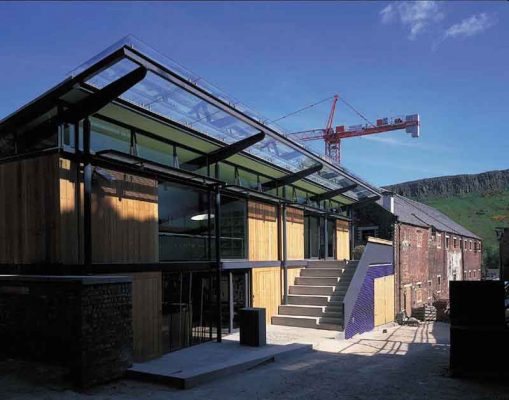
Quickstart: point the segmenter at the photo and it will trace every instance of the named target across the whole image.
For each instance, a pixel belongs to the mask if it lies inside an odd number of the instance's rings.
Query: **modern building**
[[[482,239],[434,208],[388,191],[383,191],[381,199],[356,210],[353,217],[354,232],[353,237],[354,247],[366,243],[366,237],[370,236],[393,240],[394,246],[394,256],[396,303],[396,310],[404,310],[411,316],[412,309],[441,300],[449,300],[449,281],[462,280],[481,280]]]
[[[379,190],[343,168],[326,160],[288,138],[284,132],[178,65],[132,38],[126,38],[79,67],[66,79],[0,122],[0,267],[4,274],[73,275],[128,275],[132,277],[132,310],[135,360],[142,360],[215,338],[236,327],[238,310],[246,306],[265,307],[269,324],[291,297],[288,290],[302,269],[316,262],[331,262],[340,272],[332,277],[337,281],[350,257],[351,209],[379,198]],[[327,322],[337,327],[342,326],[342,312],[334,313]],[[325,307],[315,306],[319,316],[309,317],[318,328]]]

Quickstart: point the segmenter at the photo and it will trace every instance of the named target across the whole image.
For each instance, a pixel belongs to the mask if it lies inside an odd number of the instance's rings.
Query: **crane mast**
[[[336,105],[340,96],[334,95],[331,109],[325,129],[316,129],[292,133],[292,136],[303,141],[320,140],[324,140],[325,150],[325,156],[340,165],[341,159],[341,140],[348,138],[357,137],[398,130],[404,130],[413,137],[416,138],[420,136],[420,120],[418,114],[408,115],[404,117],[381,118],[376,120],[376,124],[365,124],[350,126],[338,126],[332,128]]]

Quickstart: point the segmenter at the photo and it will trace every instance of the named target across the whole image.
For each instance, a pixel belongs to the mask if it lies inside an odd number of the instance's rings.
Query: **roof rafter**
[[[198,170],[203,167],[226,159],[236,154],[261,141],[265,138],[265,133],[261,132],[226,146],[217,149],[207,154],[205,154],[187,162],[182,165],[183,168],[192,171]]]
[[[270,190],[275,188],[293,183],[319,171],[323,168],[323,164],[319,163],[313,166],[306,169],[271,180],[262,184],[262,191]]]
[[[336,196],[347,192],[354,189],[359,185],[357,184],[353,184],[348,186],[341,188],[333,190],[320,194],[310,197],[309,200],[314,202],[318,202],[324,200],[330,199]]]

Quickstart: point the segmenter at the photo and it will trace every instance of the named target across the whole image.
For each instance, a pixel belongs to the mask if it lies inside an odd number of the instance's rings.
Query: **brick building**
[[[409,315],[412,308],[442,300],[448,300],[449,296],[448,282],[452,280],[481,280],[482,242],[480,238],[439,211],[426,205],[385,191],[380,200],[355,211],[353,243],[356,246],[365,243],[367,237],[374,236],[394,241],[394,249],[396,310],[406,310]]]

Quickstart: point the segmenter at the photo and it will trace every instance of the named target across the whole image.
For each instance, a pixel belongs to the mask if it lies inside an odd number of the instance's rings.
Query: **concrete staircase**
[[[311,261],[307,267],[301,270],[300,276],[295,279],[294,285],[289,286],[288,305],[280,305],[277,316],[272,317],[272,324],[299,327],[339,331],[343,331],[343,311],[342,302],[357,266],[358,261]]]

